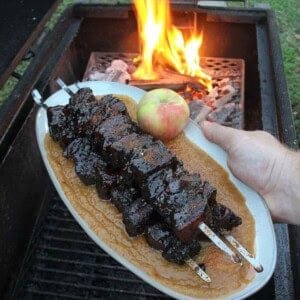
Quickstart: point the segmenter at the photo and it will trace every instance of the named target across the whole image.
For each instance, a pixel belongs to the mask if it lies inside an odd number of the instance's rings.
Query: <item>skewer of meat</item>
[[[205,215],[205,202],[204,206],[201,198],[197,201],[193,200],[193,196],[196,196],[193,189],[184,189],[183,197],[186,201],[177,201],[179,195],[172,195],[172,197],[168,196],[166,201],[164,196],[156,199],[150,203],[159,213],[165,220],[165,221],[171,225],[177,236],[183,240],[187,240],[193,237],[193,233],[198,226],[206,232],[209,227],[203,222]],[[158,171],[163,167],[170,167],[174,169],[178,168],[178,160],[169,155],[166,156],[166,149],[157,143],[152,149],[146,148],[144,151],[140,152],[140,157],[131,157],[131,164],[128,169],[128,172],[133,175],[140,181],[146,178]],[[225,249],[225,251],[233,257],[236,262],[239,261],[238,257],[224,244],[220,247]],[[151,153],[154,148],[155,152],[154,158],[164,161],[164,163],[156,168],[155,162],[153,165],[153,153]],[[105,149],[107,153],[114,142],[114,138],[108,142]],[[168,207],[164,204],[168,202],[174,204],[172,209],[168,213]],[[210,235],[210,239],[212,234],[214,241],[218,238],[212,231]],[[217,244],[223,243],[220,239]],[[125,136],[130,133],[125,131]],[[100,137],[101,135],[101,125],[100,127]],[[241,254],[246,254],[243,250]],[[193,210],[189,209],[192,205]],[[145,199],[149,202],[149,198]],[[195,211],[194,207],[198,208]]]

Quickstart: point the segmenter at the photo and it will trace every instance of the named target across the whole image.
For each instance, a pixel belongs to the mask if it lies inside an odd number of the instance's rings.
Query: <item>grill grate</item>
[[[218,82],[219,82],[226,78],[230,80],[230,84],[235,90],[235,94],[230,99],[228,103],[233,103],[237,105],[240,112],[237,127],[230,123],[229,125],[235,127],[240,128],[244,128],[244,95],[245,65],[244,60],[240,59],[209,57],[201,57],[200,64],[204,71],[212,77],[213,88],[219,86]],[[133,61],[139,55],[136,53],[100,52],[92,52],[83,77],[83,81],[89,80],[91,74],[95,72],[104,73],[113,60],[123,60],[131,69],[135,67]],[[175,72],[165,71],[160,73],[160,78],[155,80],[131,80],[129,84],[147,90],[163,87],[170,88],[176,91],[183,91],[191,78],[180,75]],[[220,86],[218,89],[218,99],[222,96],[226,95]],[[224,125],[228,126],[226,123],[220,122]]]
[[[50,202],[44,224],[37,237],[34,251],[28,263],[29,269],[23,276],[20,298],[25,299],[41,298],[46,299],[134,299],[145,300],[169,298],[147,284],[114,260],[104,252],[90,239],[73,218],[57,194],[53,190],[53,196]]]

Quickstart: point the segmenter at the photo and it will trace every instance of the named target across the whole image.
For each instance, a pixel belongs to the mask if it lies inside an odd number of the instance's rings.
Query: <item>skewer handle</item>
[[[201,269],[201,268],[195,261],[190,258],[185,261],[186,263],[187,264],[195,271],[200,278],[206,282],[210,283],[211,281],[211,279],[207,273]]]
[[[202,222],[202,223],[199,224],[198,227],[215,245],[225,253],[230,256],[234,263],[241,263],[241,258],[236,254],[219,238],[206,224]]]
[[[55,80],[55,81],[64,91],[68,93],[71,97],[75,95],[75,94],[65,83],[61,78],[57,77]]]
[[[45,109],[49,108],[48,107],[44,102],[42,97],[40,93],[37,89],[34,89],[31,94],[34,101],[37,105],[43,107]]]
[[[262,272],[263,270],[263,266],[255,259],[253,255],[248,252],[247,249],[242,246],[231,234],[225,236],[226,240],[236,249],[237,249],[240,254],[250,263],[257,272]]]

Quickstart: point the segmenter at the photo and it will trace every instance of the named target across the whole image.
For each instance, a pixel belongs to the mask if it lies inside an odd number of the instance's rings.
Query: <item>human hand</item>
[[[283,146],[271,135],[263,131],[254,131],[250,132],[229,128],[205,121],[200,125],[205,136],[211,141],[222,147],[228,154],[228,166],[234,175],[246,184],[258,192],[266,201],[272,216],[275,221],[300,224],[300,206],[299,191],[297,191],[297,186],[300,181],[300,158],[299,153],[293,152]]]

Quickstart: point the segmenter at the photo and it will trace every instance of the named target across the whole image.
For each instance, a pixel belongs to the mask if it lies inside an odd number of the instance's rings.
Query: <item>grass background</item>
[[[254,2],[259,3],[259,2],[268,3],[275,12],[276,14],[279,30],[281,44],[284,63],[285,72],[288,83],[289,93],[292,105],[294,119],[298,141],[298,145],[300,148],[300,21],[300,0],[289,0],[285,1],[279,0],[261,0],[263,1],[248,0],[250,6],[253,6]],[[18,81],[12,75],[0,91],[0,106],[9,95]],[[59,17],[66,7],[74,2],[74,0],[63,0],[54,13],[52,17],[46,25],[51,30]],[[15,71],[22,75],[26,69],[29,63],[28,61],[22,61],[17,67]],[[127,0],[100,0],[90,2],[99,2],[109,4],[127,3],[131,1]],[[229,6],[237,6],[237,3],[230,3]]]

